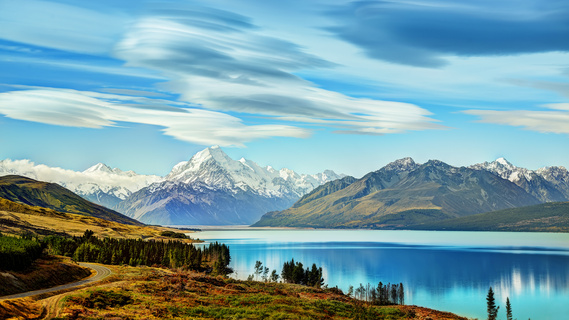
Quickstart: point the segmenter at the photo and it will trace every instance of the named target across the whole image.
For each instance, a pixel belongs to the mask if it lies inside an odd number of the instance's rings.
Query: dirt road
[[[112,273],[110,269],[100,265],[88,263],[82,263],[82,262],[78,265],[89,268],[95,271],[95,274],[90,277],[83,280],[71,283],[50,288],[46,289],[31,291],[26,292],[7,296],[0,297],[0,300],[12,299],[28,297],[40,294],[52,292],[62,290],[66,290],[70,289],[94,282],[100,281],[107,277]]]

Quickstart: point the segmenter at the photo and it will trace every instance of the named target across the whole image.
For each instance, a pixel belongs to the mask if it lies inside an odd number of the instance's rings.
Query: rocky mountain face
[[[479,164],[475,164],[469,168],[483,170],[490,172],[502,178],[510,181],[522,188],[527,192],[531,194],[542,202],[546,202],[565,201],[569,200],[569,172],[563,167],[545,167],[534,171],[523,168],[517,167],[512,164],[502,157],[492,162],[486,162]]]
[[[99,163],[82,172],[73,171],[55,167],[49,167],[45,165],[37,165],[28,160],[2,160],[0,163],[0,176],[13,175],[21,175],[32,179],[54,183],[56,183],[68,189],[74,193],[92,202],[109,208],[113,208],[120,202],[124,200],[134,192],[155,182],[161,181],[163,178],[152,175],[139,175],[132,171],[122,171],[117,168],[112,169],[105,164]]]
[[[267,213],[253,226],[334,227],[402,227],[420,222],[442,220],[502,209],[533,205],[548,201],[561,201],[568,198],[563,195],[565,172],[558,168],[537,170],[548,174],[542,174],[513,166],[502,159],[489,163],[468,167],[454,167],[437,160],[431,160],[421,165],[417,164],[410,158],[404,158],[391,163],[377,171],[369,173],[360,179],[335,181],[324,185],[309,193],[287,210]]]
[[[153,224],[178,225],[182,224],[205,225],[250,224],[258,220],[264,212],[286,209],[302,196],[324,183],[342,177],[328,170],[316,175],[299,174],[289,169],[276,170],[270,166],[262,167],[252,161],[244,159],[233,160],[218,147],[211,147],[197,153],[188,161],[177,164],[162,182],[155,183],[136,192],[116,207],[121,212],[140,221]]]

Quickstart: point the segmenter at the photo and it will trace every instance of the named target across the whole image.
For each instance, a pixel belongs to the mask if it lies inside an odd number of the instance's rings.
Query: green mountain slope
[[[441,220],[508,208],[538,204],[539,200],[518,186],[487,171],[453,167],[440,161],[432,160],[419,166],[410,159],[401,159],[348,184],[336,185],[344,188],[331,188],[329,184],[324,185],[305,196],[291,208],[283,211],[266,213],[254,226],[322,227],[331,228],[343,227],[366,228],[398,228],[419,223]],[[333,192],[318,196],[319,189],[327,189]]]
[[[569,202],[558,202],[554,203],[548,203],[525,207],[508,209],[484,213],[437,222],[411,226],[410,229],[431,230],[476,231],[529,231],[552,232],[569,232]]]
[[[63,212],[79,214],[132,225],[144,225],[133,219],[127,217],[117,212],[95,204],[84,199],[57,184],[38,181],[20,176],[11,175],[0,177],[0,197],[12,201],[29,205],[47,208]]]

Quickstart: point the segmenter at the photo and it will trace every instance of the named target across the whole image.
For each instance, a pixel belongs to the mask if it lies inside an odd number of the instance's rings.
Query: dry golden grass
[[[166,231],[180,232],[179,229],[155,226],[138,226],[123,224],[93,217],[69,213],[64,213],[49,209],[21,204],[0,198],[0,232],[7,234],[19,234],[26,230],[38,234],[43,234],[66,233],[75,236],[80,236],[88,229],[94,231],[95,235],[101,237],[144,239],[154,239],[159,240],[170,239],[160,236],[161,232]],[[187,243],[192,240],[186,239]]]

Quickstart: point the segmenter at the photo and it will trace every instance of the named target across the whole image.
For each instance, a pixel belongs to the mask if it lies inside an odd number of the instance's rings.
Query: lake
[[[235,271],[233,278],[245,279],[252,273],[257,260],[280,274],[283,262],[294,259],[303,263],[305,267],[314,263],[323,267],[326,284],[340,287],[345,293],[350,285],[357,287],[361,283],[404,283],[406,303],[447,311],[471,318],[486,319],[486,296],[489,286],[493,288],[499,309],[499,319],[505,319],[505,297],[510,298],[515,319],[567,319],[569,314],[569,234],[547,233],[405,231],[359,230],[324,230],[241,228],[237,229],[211,229],[189,235],[203,240],[222,242],[230,246],[232,260],[230,265]]]

